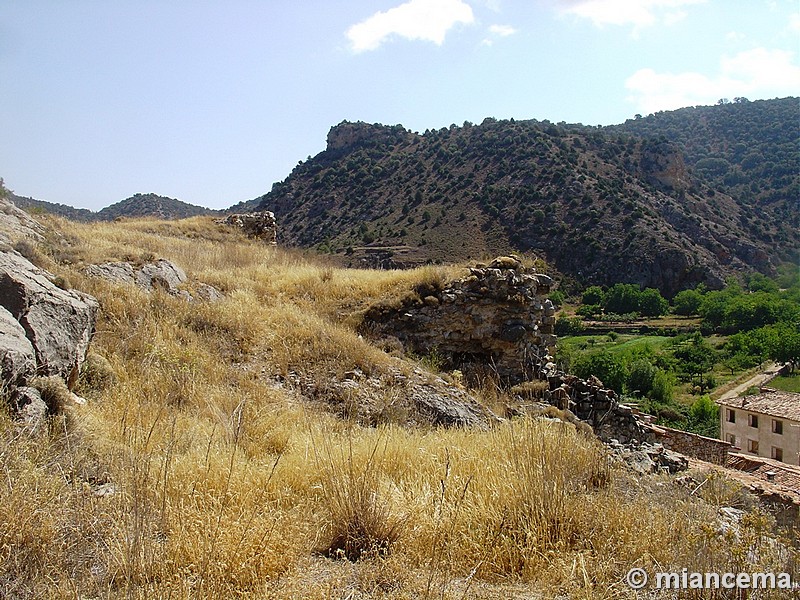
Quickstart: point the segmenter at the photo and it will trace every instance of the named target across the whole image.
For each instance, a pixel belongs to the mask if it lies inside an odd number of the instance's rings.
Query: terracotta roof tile
[[[768,473],[772,474],[774,483],[796,494],[800,494],[800,467],[765,458],[735,453],[729,453],[727,460],[727,467],[746,472],[763,480],[768,480]]]

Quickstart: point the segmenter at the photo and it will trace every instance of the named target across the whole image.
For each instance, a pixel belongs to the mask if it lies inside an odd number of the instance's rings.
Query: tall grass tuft
[[[335,558],[342,557],[355,562],[365,556],[382,556],[388,553],[401,535],[408,518],[397,514],[389,483],[382,471],[382,465],[385,458],[386,444],[381,445],[381,438],[377,437],[365,456],[354,452],[352,436],[346,442],[346,452],[341,446],[337,449],[332,448],[330,440],[325,441],[317,460],[322,473],[321,485],[327,516],[325,527],[325,542],[322,550],[328,556]]]

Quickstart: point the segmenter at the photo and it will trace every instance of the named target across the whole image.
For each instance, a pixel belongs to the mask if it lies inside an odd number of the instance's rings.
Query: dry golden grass
[[[40,249],[48,268],[99,299],[102,306],[90,369],[80,382],[87,406],[66,406],[44,435],[32,439],[3,415],[0,426],[0,598],[548,598],[634,598],[622,581],[629,567],[734,571],[753,566],[782,570],[788,562],[785,547],[769,542],[764,515],[748,516],[737,537],[717,532],[716,512],[723,493],[702,500],[664,477],[639,480],[610,466],[603,448],[594,438],[572,426],[531,418],[506,422],[488,431],[411,429],[390,425],[370,429],[338,418],[307,403],[286,378],[291,374],[324,380],[355,368],[378,375],[400,363],[360,338],[346,323],[348,314],[381,298],[404,295],[416,285],[453,275],[456,269],[426,269],[404,272],[348,271],[317,265],[297,254],[256,245],[201,218],[173,223],[142,221],[89,225],[55,222],[65,240]],[[81,265],[125,258],[169,258],[185,268],[192,281],[217,285],[227,296],[218,303],[195,303],[85,277]]]

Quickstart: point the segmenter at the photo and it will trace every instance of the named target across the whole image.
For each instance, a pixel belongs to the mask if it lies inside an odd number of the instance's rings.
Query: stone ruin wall
[[[491,374],[507,385],[536,378],[547,363],[554,344],[555,307],[547,297],[552,281],[550,277],[528,270],[516,257],[502,257],[494,260],[488,265],[479,265],[470,269],[469,275],[438,288],[432,285],[419,285],[417,293],[402,301],[400,306],[378,305],[368,310],[361,324],[361,332],[375,338],[395,338],[403,344],[404,350],[422,356],[435,355],[446,369],[460,369],[468,379]]]
[[[580,419],[591,424],[598,436],[605,441],[615,439],[624,444],[631,441],[658,443],[669,450],[725,467],[731,445],[725,441],[667,427],[653,424],[653,417],[642,413],[637,409],[621,403],[618,395],[613,390],[605,388],[599,379],[592,377],[586,380],[559,372],[551,365],[547,374],[548,388],[544,395],[545,401],[563,410],[570,410]]]
[[[270,211],[261,211],[257,212],[240,214],[230,214],[225,218],[216,220],[216,224],[231,226],[239,228],[249,237],[262,240],[267,244],[273,246],[277,246],[277,223],[274,213]]]

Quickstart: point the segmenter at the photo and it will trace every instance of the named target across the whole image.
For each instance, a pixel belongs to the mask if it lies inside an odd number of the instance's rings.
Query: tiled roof
[[[727,460],[727,466],[734,469],[747,472],[761,479],[768,480],[767,473],[771,473],[773,478],[774,483],[784,487],[795,493],[800,493],[800,467],[764,458],[736,453],[729,453]]]
[[[731,408],[735,408],[789,420],[800,421],[800,393],[771,390],[765,390],[758,394],[718,401],[718,404]]]

